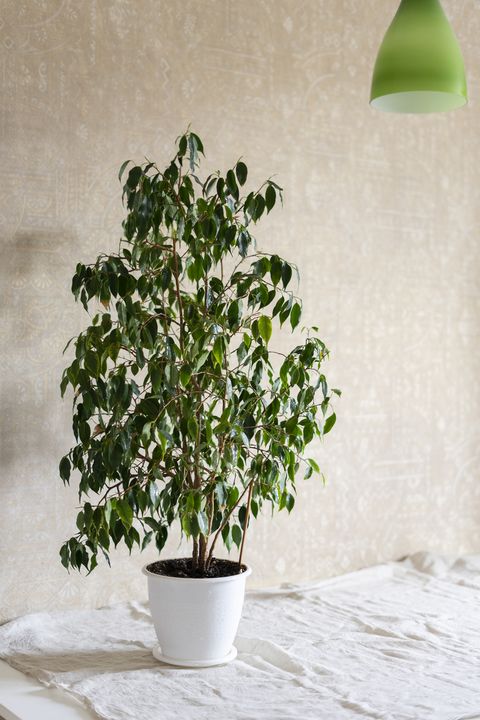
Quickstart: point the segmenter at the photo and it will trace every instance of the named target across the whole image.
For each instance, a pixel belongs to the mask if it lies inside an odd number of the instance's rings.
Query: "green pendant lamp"
[[[400,6],[385,36],[378,53],[373,74],[370,103],[375,108],[388,112],[411,113],[427,113],[451,110],[463,106],[467,101],[467,91],[463,58],[455,35],[438,0],[401,0]]]

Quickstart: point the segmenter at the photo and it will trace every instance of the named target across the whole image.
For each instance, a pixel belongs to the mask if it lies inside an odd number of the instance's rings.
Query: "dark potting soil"
[[[197,568],[193,567],[192,558],[180,558],[157,561],[147,565],[147,570],[153,573],[166,576],[182,578],[212,578],[233,576],[242,573],[246,570],[246,566],[230,560],[213,558],[208,570],[203,572]]]

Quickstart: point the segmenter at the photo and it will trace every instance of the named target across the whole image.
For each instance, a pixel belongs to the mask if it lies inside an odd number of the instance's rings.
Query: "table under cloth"
[[[179,669],[160,664],[151,654],[156,638],[147,605],[135,602],[92,610],[37,613],[21,617],[0,627],[0,657],[16,668],[48,685],[61,687],[81,700],[94,715],[109,720],[353,720],[471,720],[480,716],[480,555],[451,559],[420,552],[401,562],[388,563],[308,586],[284,586],[274,590],[248,592],[236,644],[239,658],[229,665],[206,669]]]

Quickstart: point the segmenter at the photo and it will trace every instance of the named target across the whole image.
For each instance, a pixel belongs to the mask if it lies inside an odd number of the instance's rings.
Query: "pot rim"
[[[194,583],[208,583],[215,584],[213,583],[231,582],[240,579],[247,578],[252,572],[252,568],[244,563],[241,564],[246,568],[244,572],[226,576],[209,578],[200,578],[178,577],[163,575],[149,571],[147,566],[153,563],[149,562],[142,567],[142,573],[148,577],[153,577],[161,580],[182,582],[187,583],[187,582]]]

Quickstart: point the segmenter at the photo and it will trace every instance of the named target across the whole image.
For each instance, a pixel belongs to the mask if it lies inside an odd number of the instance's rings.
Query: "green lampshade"
[[[467,101],[467,91],[463,59],[457,40],[438,0],[402,0],[398,10],[385,36],[378,53],[373,74],[370,103],[374,107],[384,111],[406,113],[425,113],[451,110],[463,106]]]

